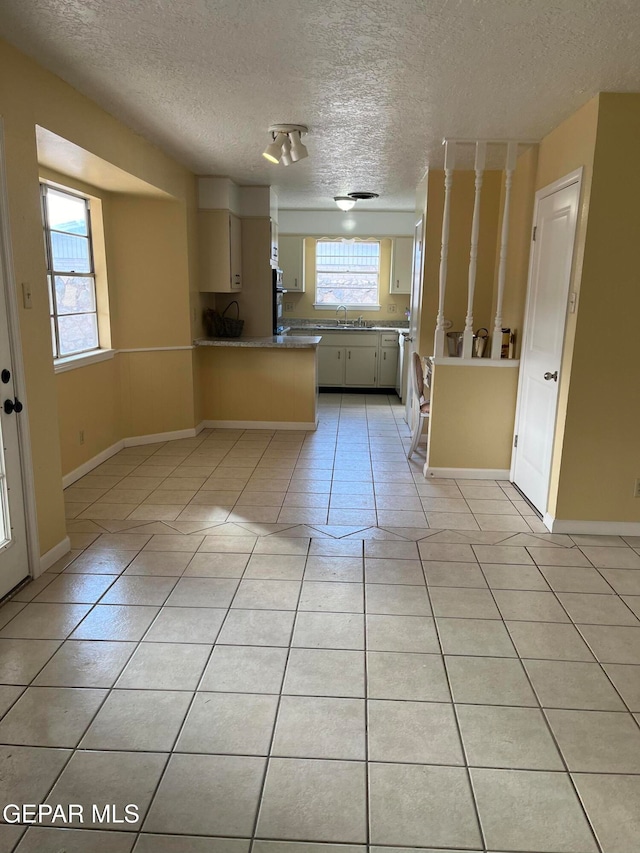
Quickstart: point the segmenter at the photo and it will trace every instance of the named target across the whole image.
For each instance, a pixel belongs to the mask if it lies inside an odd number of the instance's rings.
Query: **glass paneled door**
[[[29,575],[29,569],[22,473],[18,427],[18,418],[23,417],[23,405],[16,392],[10,342],[10,331],[7,307],[7,279],[5,273],[4,258],[0,256],[0,599]]]

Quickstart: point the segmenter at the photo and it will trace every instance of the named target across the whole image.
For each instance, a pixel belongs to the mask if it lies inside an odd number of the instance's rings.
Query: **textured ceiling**
[[[368,209],[412,209],[416,185],[428,165],[442,165],[442,136],[539,138],[598,91],[640,91],[640,0],[277,0],[1,0],[0,34],[198,173],[228,175],[242,183],[273,184],[283,207],[333,207],[332,196],[354,190],[375,189],[382,197]],[[270,165],[259,155],[267,140],[266,128],[277,121],[309,124],[309,158],[288,168]]]

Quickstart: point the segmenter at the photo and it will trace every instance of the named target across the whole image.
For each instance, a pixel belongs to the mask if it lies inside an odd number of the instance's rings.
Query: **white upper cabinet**
[[[199,289],[203,292],[236,292],[242,289],[242,260],[241,219],[228,210],[199,210],[198,215],[199,268]]]
[[[283,271],[283,286],[286,291],[304,292],[305,288],[304,277],[304,238],[299,236],[280,235],[279,240],[279,250],[278,265]]]
[[[390,294],[411,294],[413,253],[413,237],[396,237],[393,242],[393,248],[390,287]]]

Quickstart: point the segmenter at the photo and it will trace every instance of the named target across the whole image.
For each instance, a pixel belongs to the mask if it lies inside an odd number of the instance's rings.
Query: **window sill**
[[[342,305],[344,304],[338,304],[314,303],[313,306],[315,310],[327,310],[335,312],[338,308],[342,309],[346,308],[349,311],[381,311],[381,305],[372,305],[350,304]]]
[[[54,371],[56,374],[65,372],[96,363],[108,360],[114,357],[116,351],[112,349],[101,349],[98,350],[58,359],[54,361]]]

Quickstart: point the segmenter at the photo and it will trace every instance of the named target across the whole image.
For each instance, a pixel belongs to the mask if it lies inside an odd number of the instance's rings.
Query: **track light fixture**
[[[333,198],[340,210],[347,212],[352,209],[356,205],[356,200],[351,198],[348,196],[337,196]]]
[[[280,124],[269,127],[272,141],[263,152],[263,156],[272,163],[276,164],[280,162],[286,166],[305,158],[308,156],[308,150],[301,140],[302,135],[308,133],[308,128],[302,125],[286,124]]]
[[[283,143],[287,139],[286,134],[281,133],[273,134],[273,140],[267,147],[263,153],[263,155],[266,159],[275,164],[279,162],[281,157],[281,151]]]

